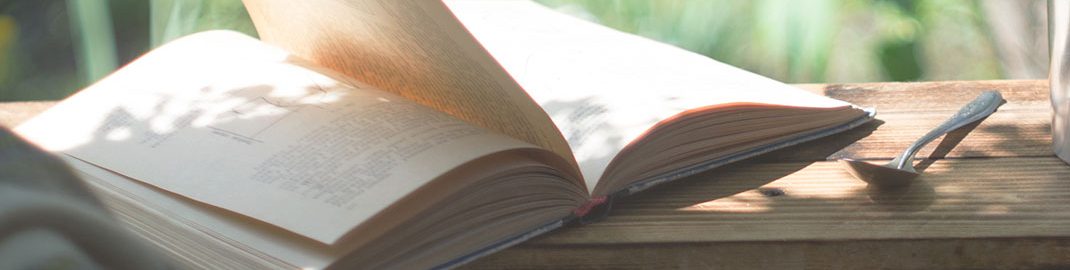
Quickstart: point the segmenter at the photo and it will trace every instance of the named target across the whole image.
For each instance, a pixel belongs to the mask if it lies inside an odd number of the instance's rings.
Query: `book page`
[[[237,33],[218,31],[191,35],[161,47],[19,127],[18,132],[49,150],[57,151],[181,195],[266,222],[324,243],[333,243],[349,230],[424,184],[465,162],[496,152],[535,146],[482,129],[392,94],[364,85],[351,85],[293,62],[286,52]]]
[[[574,160],[567,145],[549,118],[482,48],[439,1],[413,0],[309,0],[295,1],[243,0],[262,39],[268,43],[275,44],[315,63],[338,71],[346,75],[444,112],[477,125],[551,150],[568,160]]]
[[[229,211],[202,205],[167,192],[162,192],[152,187],[78,159],[66,156],[65,160],[86,182],[97,187],[98,196],[106,200],[122,201],[136,206],[129,208],[151,214],[134,215],[133,220],[152,220],[149,215],[158,215],[166,217],[155,217],[159,223],[176,223],[188,226],[193,226],[214,237],[240,242],[244,246],[248,246],[273,257],[303,268],[320,269],[327,267],[330,263],[342,257],[350,250],[342,249],[332,249],[330,245],[325,245],[260,222],[238,216]],[[129,214],[117,209],[112,211]],[[179,237],[192,237],[186,234]],[[219,253],[213,250],[207,252]]]
[[[589,188],[593,189],[609,163],[623,148],[657,123],[687,110],[714,105],[740,102],[809,107],[842,107],[850,104],[814,94],[716,61],[707,57],[665,44],[621,32],[559,13],[530,1],[518,0],[487,1],[471,0],[451,0],[446,3],[465,26],[547,112],[564,135],[574,153]]]

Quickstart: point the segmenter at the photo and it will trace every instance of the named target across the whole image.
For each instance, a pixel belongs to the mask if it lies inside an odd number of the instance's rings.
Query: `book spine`
[[[587,224],[599,221],[608,215],[610,209],[612,204],[612,196],[603,196],[599,197],[593,198],[587,203],[573,211],[573,214],[577,217],[577,221],[581,224]]]

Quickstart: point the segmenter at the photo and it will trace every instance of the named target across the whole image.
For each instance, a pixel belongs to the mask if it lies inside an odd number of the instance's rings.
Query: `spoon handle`
[[[949,119],[917,140],[898,157],[895,159],[899,162],[895,165],[900,169],[904,169],[907,166],[912,166],[915,153],[924,146],[935,139],[949,132],[981,119],[993,113],[1003,102],[1003,98],[999,92],[990,90],[984,92],[972,101],[967,104]]]

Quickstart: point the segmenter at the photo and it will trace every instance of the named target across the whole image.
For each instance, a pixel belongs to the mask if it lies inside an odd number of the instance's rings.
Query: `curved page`
[[[463,163],[494,152],[534,146],[478,128],[434,110],[367,86],[347,84],[292,62],[287,53],[240,34],[218,31],[191,35],[161,47],[18,128],[20,133],[50,150],[61,151],[82,160],[181,195],[260,220],[330,245],[363,221],[434,178]]]
[[[441,2],[436,0],[318,0],[285,1],[270,0],[243,0],[262,39],[267,43],[279,46],[301,57],[354,78],[477,125],[548,149],[571,161],[573,157],[566,143],[549,118],[539,107],[480,46]]]
[[[851,106],[845,102],[814,94],[716,61],[707,57],[665,44],[622,32],[556,12],[533,2],[521,0],[482,1],[476,0],[448,0],[447,5],[477,39],[547,112],[566,138],[580,167],[589,189],[593,189],[611,160],[625,147],[657,123],[688,110],[720,104],[772,104],[788,106],[829,108]]]

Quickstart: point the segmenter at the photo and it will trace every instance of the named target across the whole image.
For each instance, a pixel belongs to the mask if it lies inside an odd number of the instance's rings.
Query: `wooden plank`
[[[919,157],[983,157],[1052,156],[1050,130],[1051,113],[1047,83],[1039,80],[1020,81],[921,82],[917,83],[889,83],[800,85],[800,87],[865,107],[876,107],[878,121],[844,133],[825,138],[785,151],[781,151],[758,158],[765,161],[796,161],[831,160],[846,157],[861,159],[891,159],[916,139],[941,123],[984,90],[993,89],[1000,91],[1007,101],[997,112],[979,124],[959,130],[946,139],[940,139],[919,151]]]
[[[605,245],[525,245],[508,249],[466,265],[463,269],[858,269],[862,270],[881,269],[1065,269],[1070,259],[1070,238],[1032,238],[1028,239],[969,239],[891,240],[836,242],[728,242],[685,244]]]
[[[1013,269],[1059,269],[1070,264],[1070,201],[1070,166],[1053,157],[943,159],[930,164],[919,181],[905,190],[878,192],[845,174],[835,162],[761,163],[754,160],[709,172],[689,179],[664,185],[618,202],[607,219],[593,224],[565,228],[467,265],[471,269],[504,268],[527,269],[579,268],[584,269],[623,268],[643,269],[680,268],[776,269],[946,269],[950,268]]]
[[[535,240],[532,244],[631,244],[748,241],[831,241],[901,239],[1012,237],[1070,237],[1070,190],[1070,166],[1053,157],[1028,158],[943,159],[932,163],[915,183],[905,190],[879,192],[868,188],[864,182],[852,178],[835,162],[824,161],[811,163],[761,163],[751,162],[709,172],[680,182],[670,183],[619,201],[607,219],[593,224],[572,228]]]

